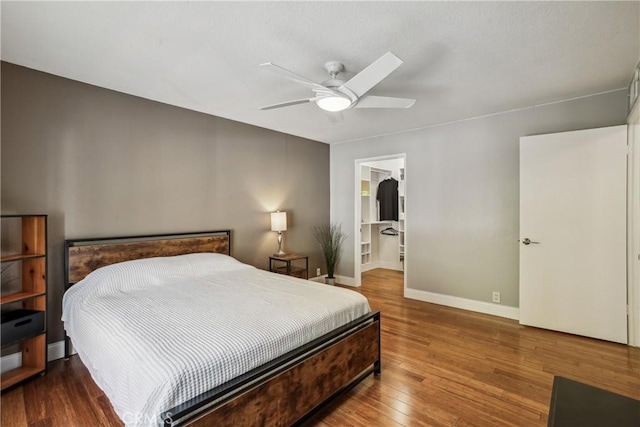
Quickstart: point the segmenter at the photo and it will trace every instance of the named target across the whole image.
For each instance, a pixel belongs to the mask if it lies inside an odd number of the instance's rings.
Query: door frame
[[[390,160],[402,159],[404,163],[404,168],[405,178],[404,182],[405,202],[405,213],[407,210],[406,198],[407,190],[407,164],[406,153],[395,154],[373,157],[359,159],[355,159],[354,164],[354,245],[353,249],[354,253],[354,285],[358,287],[361,286],[361,218],[361,180],[360,169],[362,164],[372,162]],[[403,293],[407,286],[407,260],[405,255],[403,273]],[[405,229],[404,238],[405,254],[407,251],[408,230],[406,216],[405,214]]]
[[[628,233],[627,260],[628,300],[628,342],[630,346],[640,347],[640,105],[637,101],[627,119],[628,145],[627,150],[628,164],[628,196],[627,200],[628,206],[627,221]]]

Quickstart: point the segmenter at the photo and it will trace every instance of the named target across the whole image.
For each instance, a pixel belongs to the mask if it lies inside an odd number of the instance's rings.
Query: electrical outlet
[[[316,271],[316,276],[320,276],[321,274],[321,269],[318,267]]]
[[[495,303],[500,303],[501,299],[501,295],[500,292],[496,291],[493,291],[492,296],[492,301]]]

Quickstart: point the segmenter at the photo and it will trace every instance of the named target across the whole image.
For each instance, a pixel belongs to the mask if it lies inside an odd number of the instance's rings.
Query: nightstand
[[[305,279],[308,279],[308,256],[296,254],[285,254],[287,255],[279,256],[275,255],[269,256],[269,271],[272,272],[293,276]],[[304,268],[302,265],[304,260]]]

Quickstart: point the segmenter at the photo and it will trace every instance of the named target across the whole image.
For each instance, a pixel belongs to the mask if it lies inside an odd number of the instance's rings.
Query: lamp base
[[[281,257],[287,254],[282,250],[282,232],[279,231],[278,234],[278,252],[275,253],[274,256],[279,256]]]

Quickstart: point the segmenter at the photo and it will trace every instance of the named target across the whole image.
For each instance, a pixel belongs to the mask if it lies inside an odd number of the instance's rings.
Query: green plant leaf
[[[320,246],[322,252],[326,262],[327,272],[328,278],[334,278],[335,267],[339,259],[342,245],[347,236],[346,234],[342,233],[341,224],[331,223],[313,227],[313,233],[315,238]]]

